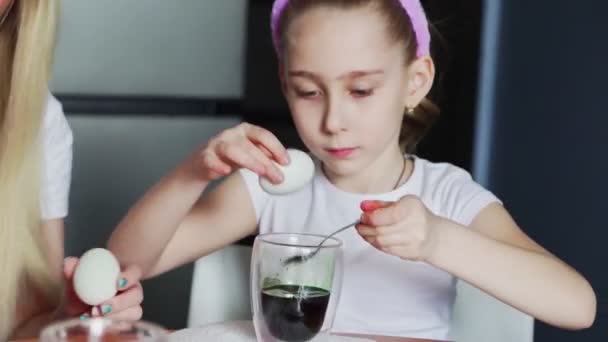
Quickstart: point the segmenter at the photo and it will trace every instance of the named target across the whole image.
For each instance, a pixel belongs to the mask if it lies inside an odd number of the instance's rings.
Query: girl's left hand
[[[437,239],[436,235],[437,227],[442,219],[430,212],[419,198],[408,194],[396,202],[364,201],[360,204],[363,211],[361,223],[356,226],[357,232],[368,242],[376,248],[384,252],[401,258],[405,260],[420,261],[427,261],[433,252]]]

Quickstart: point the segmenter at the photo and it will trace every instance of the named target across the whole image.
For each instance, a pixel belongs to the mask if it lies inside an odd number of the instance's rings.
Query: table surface
[[[397,337],[375,336],[350,335],[347,336],[366,338],[373,340],[377,342],[433,342],[432,340],[419,339],[407,338]],[[36,342],[39,340],[35,338],[33,339],[20,340],[10,341],[13,342]],[[103,342],[112,342],[112,340],[105,340],[105,338]],[[120,342],[117,339],[116,342]],[[435,341],[436,342],[440,341]]]

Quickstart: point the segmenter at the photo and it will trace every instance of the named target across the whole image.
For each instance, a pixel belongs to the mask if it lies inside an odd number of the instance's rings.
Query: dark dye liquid
[[[261,296],[262,304],[262,309],[266,325],[271,335],[280,340],[290,342],[296,342],[307,341],[315,337],[322,328],[326,313],[330,296],[330,292],[326,290],[314,287],[294,285],[275,285],[262,290]]]

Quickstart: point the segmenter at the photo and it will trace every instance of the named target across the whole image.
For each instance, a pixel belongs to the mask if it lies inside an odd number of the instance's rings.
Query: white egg
[[[79,298],[85,303],[92,306],[98,305],[114,297],[117,292],[117,284],[120,271],[120,267],[119,263],[112,253],[106,249],[100,248],[94,248],[83,254],[80,259],[74,274],[73,281],[74,290]]]
[[[279,164],[275,162],[275,164],[284,175],[284,181],[278,184],[274,184],[264,177],[260,177],[259,183],[263,190],[272,195],[282,195],[297,191],[310,182],[314,175],[315,169],[314,162],[308,154],[302,151],[295,149],[288,149],[287,151],[291,162],[285,166]]]

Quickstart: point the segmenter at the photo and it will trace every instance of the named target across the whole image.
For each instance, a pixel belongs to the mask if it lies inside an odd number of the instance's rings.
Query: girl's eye
[[[320,93],[319,91],[310,91],[296,90],[295,92],[298,97],[305,98],[312,98],[317,97],[321,94]]]
[[[373,91],[369,89],[355,89],[350,91],[353,96],[356,97],[364,97],[371,96],[373,93]]]

